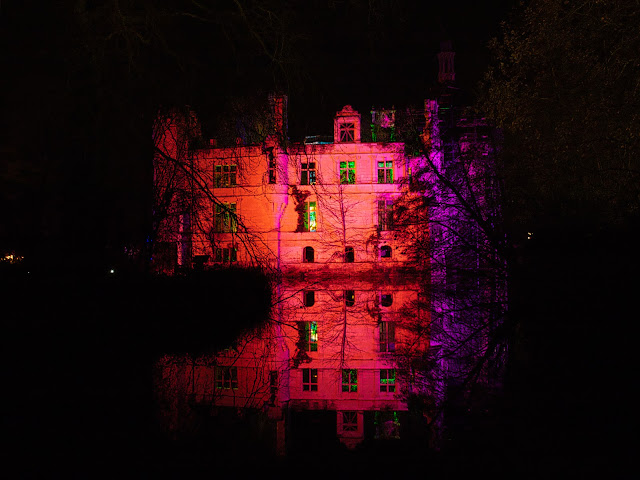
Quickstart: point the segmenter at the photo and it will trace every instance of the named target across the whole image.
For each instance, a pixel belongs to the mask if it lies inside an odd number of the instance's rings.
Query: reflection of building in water
[[[492,286],[483,284],[475,269],[472,283],[455,276],[485,258],[477,246],[488,241],[474,230],[473,238],[452,239],[452,232],[467,231],[473,215],[461,215],[455,192],[437,188],[434,168],[446,174],[466,163],[453,161],[478,143],[466,133],[463,141],[451,134],[458,125],[447,120],[450,106],[440,101],[425,101],[425,109],[411,118],[421,118],[422,151],[411,157],[405,144],[396,141],[396,112],[392,109],[371,112],[371,132],[364,142],[361,115],[347,105],[334,116],[334,138],[309,137],[300,145],[286,142],[287,98],[271,95],[268,121],[255,123],[266,133],[258,145],[250,145],[241,137],[233,147],[218,147],[213,139],[207,148],[191,148],[192,140],[200,135],[195,116],[169,116],[159,120],[155,139],[158,150],[155,164],[156,202],[161,213],[158,229],[160,268],[171,269],[259,265],[274,273],[274,308],[271,321],[257,331],[247,333],[230,348],[213,356],[194,359],[167,357],[162,362],[164,389],[211,413],[227,407],[265,412],[275,425],[274,433],[281,452],[287,435],[292,440],[331,436],[352,447],[366,438],[400,438],[407,427],[407,397],[413,394],[443,398],[443,378],[455,372],[460,382],[461,363],[481,357],[488,340],[487,331],[477,328],[487,317],[473,306],[487,303]],[[439,378],[429,378],[413,368],[415,357],[434,361]],[[460,172],[464,186],[479,176],[468,164]],[[411,210],[414,199],[437,199],[429,209]],[[486,185],[472,189],[472,197],[483,199]],[[483,333],[471,342],[464,337],[475,329]],[[452,338],[466,346],[462,350],[447,343]],[[455,298],[446,295],[456,288],[465,293]],[[471,255],[459,246],[474,244]],[[463,318],[463,311],[473,312],[472,321]],[[466,126],[483,127],[482,123],[467,121]]]

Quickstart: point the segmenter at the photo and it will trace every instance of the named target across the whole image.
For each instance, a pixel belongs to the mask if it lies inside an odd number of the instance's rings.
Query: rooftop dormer
[[[359,143],[361,140],[361,117],[359,113],[353,109],[350,105],[345,105],[341,111],[337,112],[334,121],[334,143]]]

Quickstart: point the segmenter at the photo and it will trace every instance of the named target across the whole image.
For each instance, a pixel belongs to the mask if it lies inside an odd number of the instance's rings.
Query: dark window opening
[[[343,411],[342,414],[342,432],[358,432],[358,413],[354,411]]]
[[[269,401],[271,405],[274,405],[276,400],[278,388],[278,372],[276,371],[270,371],[269,373],[270,395],[270,399]]]
[[[315,291],[304,291],[303,294],[303,300],[304,306],[309,307],[313,306],[315,303]]]
[[[345,247],[345,262],[348,263],[353,263],[355,260],[354,248],[352,247]]]
[[[237,367],[215,367],[215,384],[217,389],[238,389]]]
[[[396,382],[395,369],[380,369],[380,392],[392,393],[395,392],[395,384]]]
[[[303,391],[318,391],[318,373],[317,369],[303,369]]]
[[[378,183],[381,184],[385,184],[385,183],[389,184],[393,183],[393,161],[381,161],[377,162],[378,166]]]
[[[390,246],[386,245],[380,248],[380,257],[383,258],[391,258],[392,256],[392,250]]]
[[[393,200],[378,200],[378,228],[380,231],[393,230]]]
[[[233,247],[225,247],[221,248],[215,248],[214,262],[219,263],[233,263],[237,262],[237,248]]]
[[[276,161],[275,156],[273,150],[273,146],[267,150],[268,164],[268,184],[276,184]]]
[[[309,162],[307,163],[301,163],[301,185],[312,185],[316,184],[316,162]]]
[[[379,336],[380,352],[385,353],[395,352],[395,323],[387,321],[383,321],[379,323]]]
[[[237,165],[215,165],[214,184],[216,188],[235,187],[237,184]]]
[[[355,302],[355,294],[354,290],[345,290],[344,295],[345,301],[345,306],[350,307],[354,306]]]
[[[312,247],[308,246],[303,248],[303,261],[306,263],[313,263],[314,261],[314,250]]]
[[[387,307],[391,306],[393,302],[393,298],[392,294],[381,294],[380,299],[380,303],[383,307]]]
[[[352,121],[348,123],[341,123],[339,126],[339,141],[342,142],[347,142],[347,143],[355,141],[355,125]]]

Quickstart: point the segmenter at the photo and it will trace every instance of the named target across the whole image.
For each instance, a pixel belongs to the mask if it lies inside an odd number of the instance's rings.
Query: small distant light
[[[114,274],[115,272],[114,268],[113,270],[112,268],[110,271],[111,274]]]
[[[527,232],[527,239],[530,240],[532,238],[533,234],[532,232]]]

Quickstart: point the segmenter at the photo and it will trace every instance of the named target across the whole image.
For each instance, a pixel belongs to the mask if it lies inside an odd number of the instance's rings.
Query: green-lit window
[[[352,121],[347,123],[341,123],[339,126],[339,141],[341,142],[350,143],[355,141],[355,125]]]
[[[237,368],[235,367],[215,367],[215,384],[217,389],[237,389],[238,385]]]
[[[356,184],[356,178],[355,161],[340,161],[340,184]]]
[[[378,167],[378,183],[380,184],[389,183],[393,183],[394,179],[393,174],[393,161],[377,161]]]
[[[237,178],[237,165],[215,165],[215,173],[214,180],[216,188],[231,187],[235,187]]]
[[[215,232],[222,233],[233,233],[237,232],[237,226],[236,203],[226,203],[224,204],[215,204],[214,226]]]
[[[395,369],[380,369],[380,392],[392,393],[395,392],[396,377],[395,376]]]
[[[316,184],[316,162],[308,162],[306,163],[301,163],[301,185],[312,185]]]
[[[307,351],[314,352],[318,350],[318,339],[317,322],[305,322],[304,325],[305,330],[304,333],[307,347]]]
[[[342,369],[342,392],[357,392],[357,369]]]
[[[318,391],[318,373],[317,369],[303,369],[303,391]]]
[[[222,248],[216,248],[215,251],[214,261],[217,263],[232,263],[237,262],[237,248],[233,247],[224,247]]]
[[[316,202],[306,202],[305,206],[304,223],[304,231],[315,232],[317,228],[317,215]]]

